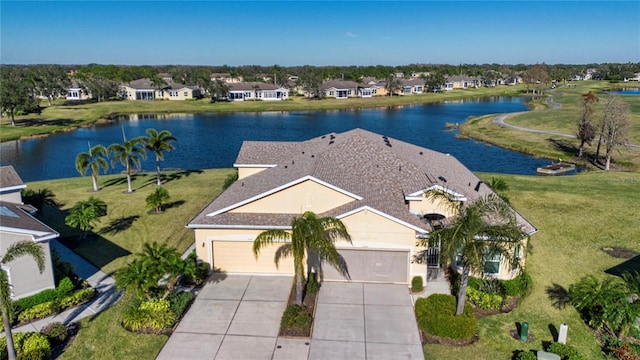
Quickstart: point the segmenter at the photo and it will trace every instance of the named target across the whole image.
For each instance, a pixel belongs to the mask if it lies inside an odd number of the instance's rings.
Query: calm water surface
[[[177,139],[176,150],[166,153],[161,166],[165,168],[196,169],[232,167],[243,140],[299,141],[333,132],[342,132],[358,127],[438,151],[451,154],[473,171],[534,175],[537,167],[549,164],[549,160],[539,159],[472,140],[455,139],[455,131],[448,130],[444,123],[462,123],[470,116],[521,111],[527,110],[522,98],[488,98],[444,103],[408,106],[396,108],[314,112],[284,112],[265,113],[140,115],[121,119],[109,124],[97,125],[67,133],[57,134],[42,138],[9,142],[0,144],[2,165],[13,165],[24,181],[32,181],[80,176],[74,166],[75,158],[78,153],[87,151],[88,143],[108,145],[122,141],[123,128],[128,138],[145,135],[145,129],[170,130]],[[155,167],[153,157],[149,157],[142,165],[144,170],[153,171]],[[117,163],[115,169],[110,169],[108,173],[116,173],[124,169]]]

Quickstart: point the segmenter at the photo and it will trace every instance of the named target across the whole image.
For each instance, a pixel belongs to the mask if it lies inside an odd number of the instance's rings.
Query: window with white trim
[[[494,252],[490,251],[485,254],[484,259],[484,273],[490,275],[495,275],[500,273],[501,254],[498,252]]]

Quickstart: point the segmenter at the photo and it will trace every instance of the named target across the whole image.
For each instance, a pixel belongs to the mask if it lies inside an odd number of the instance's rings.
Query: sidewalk
[[[104,310],[114,304],[121,298],[122,292],[117,290],[115,286],[115,280],[60,243],[56,240],[52,240],[50,244],[52,249],[55,249],[61,260],[69,262],[73,264],[75,273],[86,281],[99,293],[94,300],[86,304],[37,321],[29,324],[18,327],[12,329],[13,332],[38,332],[49,323],[60,322],[66,325],[89,316],[92,316]]]

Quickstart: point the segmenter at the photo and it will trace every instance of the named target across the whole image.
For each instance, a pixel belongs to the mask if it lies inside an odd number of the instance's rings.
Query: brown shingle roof
[[[280,87],[273,84],[266,83],[262,82],[242,82],[238,83],[234,83],[229,85],[231,91],[244,91],[253,90],[257,88],[261,90],[276,90],[280,88]]]
[[[28,205],[25,209],[23,205],[0,201],[0,231],[13,232],[32,236],[35,241],[45,240],[59,237],[57,232],[41,222],[27,213]]]
[[[312,177],[360,198],[320,215],[325,216],[338,216],[347,212],[367,206],[388,215],[425,232],[431,230],[430,226],[420,218],[410,212],[404,196],[422,191],[434,185],[439,185],[462,195],[471,201],[493,192],[454,157],[361,129],[355,129],[342,133],[333,133],[301,142],[244,142],[235,163],[239,165],[269,165],[273,167],[237,181],[211,203],[189,223],[190,227],[209,226],[252,225],[288,226],[292,215],[246,214],[229,214],[225,210],[289,184]],[[528,233],[535,232],[535,228],[520,216],[519,221]],[[212,213],[219,213],[214,216],[206,216]]]
[[[11,188],[16,189],[22,187],[26,187],[26,186],[18,174],[15,170],[12,165],[0,166],[0,192]]]

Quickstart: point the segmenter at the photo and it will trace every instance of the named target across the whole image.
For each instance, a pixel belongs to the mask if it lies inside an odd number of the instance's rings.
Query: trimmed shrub
[[[174,324],[177,318],[175,314],[171,311],[169,301],[164,299],[152,299],[143,302],[138,306],[133,306],[126,310],[124,314],[123,325],[127,330],[138,332],[160,333]]]
[[[26,360],[35,360],[48,359],[51,355],[51,347],[49,341],[47,337],[41,334],[37,333],[31,333],[22,343],[18,358]]]
[[[412,278],[411,287],[412,291],[415,292],[420,292],[424,290],[423,281],[423,280],[421,276],[415,276]]]
[[[311,327],[313,319],[307,308],[303,305],[292,304],[287,307],[281,319],[281,327],[283,328],[290,329],[294,328],[303,330],[308,331]]]
[[[72,294],[61,299],[59,303],[60,308],[64,309],[86,302],[92,299],[96,293],[95,289],[91,288],[86,288],[77,291]]]
[[[14,306],[16,313],[18,313],[26,309],[31,308],[37,305],[48,302],[54,301],[57,297],[57,291],[54,289],[48,289],[42,291],[38,293],[15,301]]]
[[[175,291],[170,294],[166,298],[170,303],[170,307],[171,311],[175,314],[177,318],[180,318],[186,309],[192,301],[194,297],[190,292],[179,291]]]
[[[467,300],[474,304],[478,308],[487,310],[490,309],[500,309],[503,303],[503,297],[497,294],[489,294],[482,291],[477,290],[473,288],[469,287],[466,294]]]
[[[504,292],[506,296],[524,296],[528,294],[532,283],[532,278],[527,272],[523,272],[515,278],[511,280],[502,281]]]
[[[564,344],[557,342],[552,342],[549,346],[547,351],[554,353],[560,356],[564,360],[585,360],[584,356],[583,356],[573,347],[569,345]]]
[[[513,360],[535,360],[537,359],[537,355],[533,352],[524,350],[518,350],[513,357]]]
[[[18,359],[34,359],[38,360],[47,359],[51,356],[51,347],[46,336],[36,333],[31,332],[29,333],[14,333],[12,337],[14,341],[14,344]],[[8,359],[6,339],[4,336],[0,338],[0,360],[4,360]]]
[[[74,284],[73,283],[70,278],[66,277],[59,282],[57,289],[56,287],[57,298],[61,298],[71,293],[75,288]]]
[[[36,319],[40,319],[56,313],[60,308],[56,301],[50,301],[45,303],[39,304],[30,308],[25,310],[18,315],[18,322],[25,322],[30,321]]]
[[[463,314],[456,316],[456,299],[454,296],[442,294],[435,294],[426,298],[421,298],[416,301],[415,308],[418,325],[420,329],[431,335],[453,339],[468,339],[474,336],[477,328],[477,324],[472,307],[467,303],[464,308]]]
[[[49,324],[42,329],[40,333],[46,336],[53,347],[61,344],[65,342],[68,336],[68,331],[66,327],[62,323],[58,322],[54,322]]]

